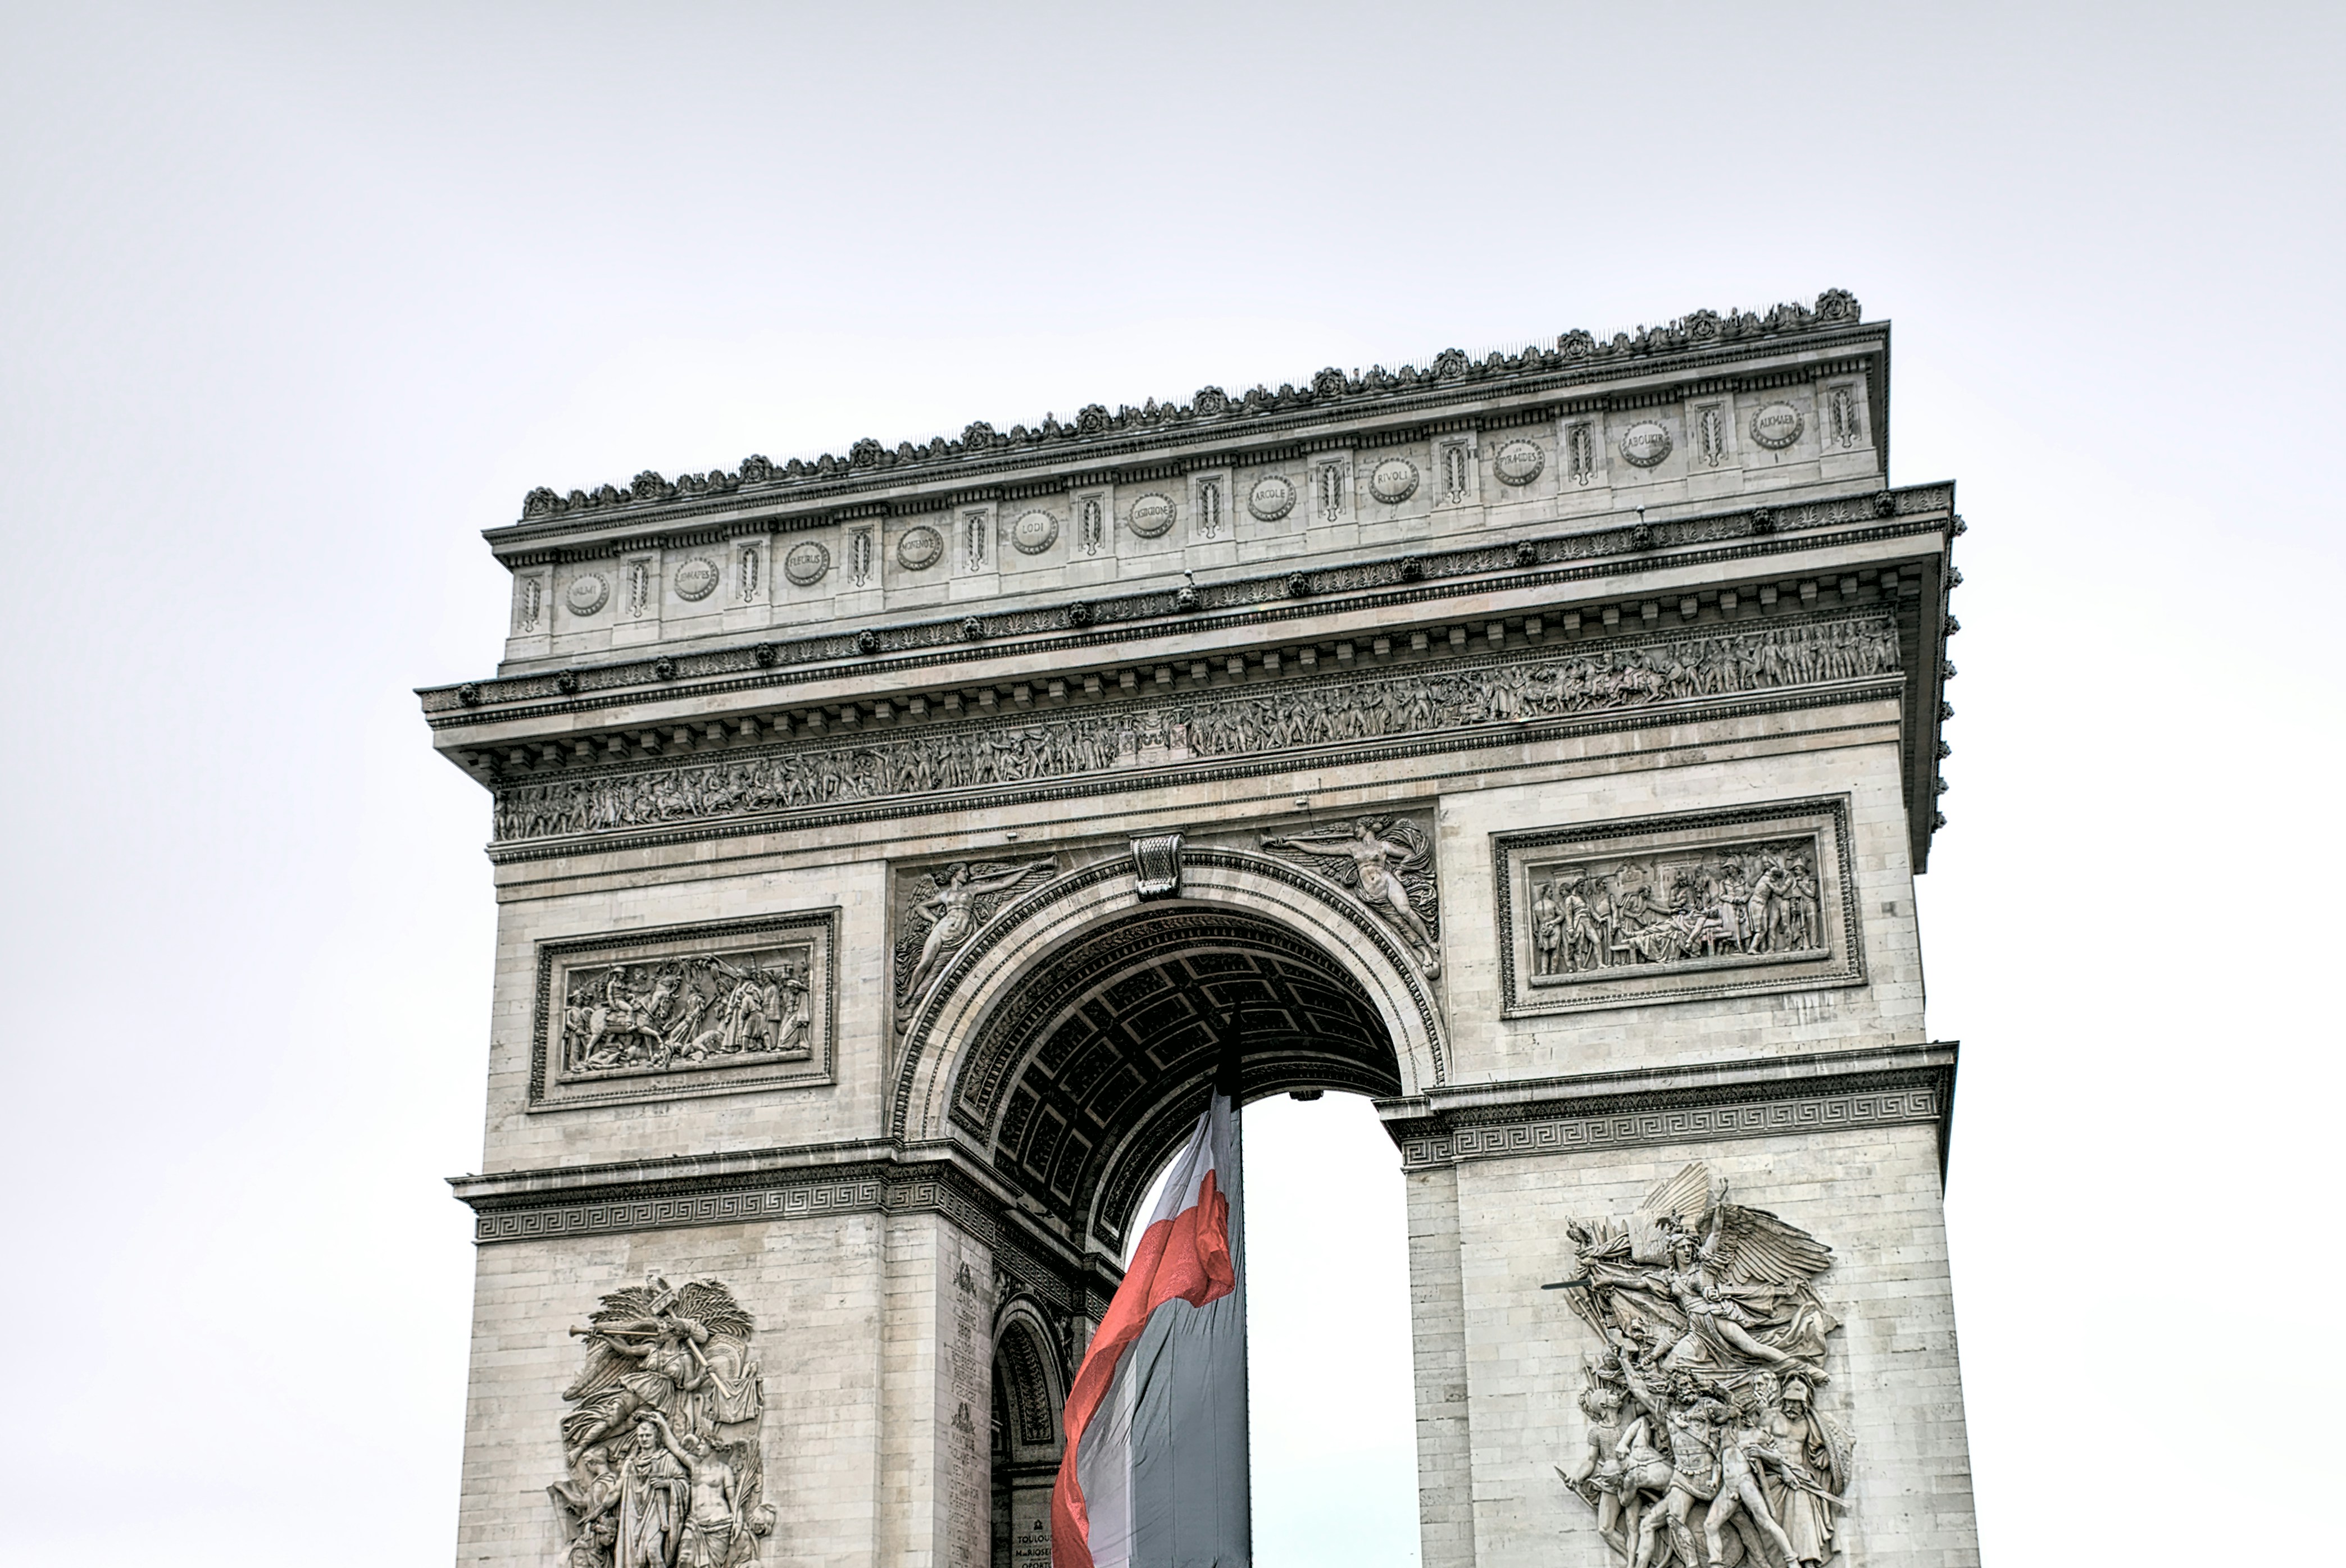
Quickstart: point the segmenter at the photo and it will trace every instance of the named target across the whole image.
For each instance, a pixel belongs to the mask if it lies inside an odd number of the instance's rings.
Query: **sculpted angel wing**
[[[747,1340],[754,1327],[751,1318],[738,1303],[728,1288],[715,1280],[690,1281],[679,1289],[673,1310],[678,1316],[699,1322],[712,1333]]]
[[[1656,1182],[1638,1202],[1637,1213],[1656,1224],[1666,1215],[1681,1227],[1692,1229],[1710,1212],[1713,1201],[1711,1178],[1706,1165],[1698,1161],[1688,1164],[1675,1175]]]
[[[1643,1196],[1628,1220],[1632,1259],[1642,1264],[1660,1264],[1668,1258],[1669,1237],[1675,1232],[1693,1228],[1712,1207],[1712,1183],[1707,1166],[1698,1160],[1684,1166],[1677,1174],[1655,1183]]]
[[[1718,1208],[1716,1231],[1705,1248],[1705,1261],[1715,1278],[1727,1284],[1804,1285],[1831,1265],[1831,1249],[1808,1233],[1763,1210],[1722,1202]]]
[[[562,1392],[560,1397],[566,1401],[586,1401],[617,1385],[620,1376],[637,1365],[632,1359],[617,1355],[598,1341],[589,1345],[585,1364],[577,1377]]]

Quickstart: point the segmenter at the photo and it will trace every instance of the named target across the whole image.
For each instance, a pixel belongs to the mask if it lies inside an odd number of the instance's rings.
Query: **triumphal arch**
[[[1332,1089],[1372,1096],[1406,1176],[1425,1568],[1736,1563],[1964,1563],[1976,1554],[1941,1200],[1956,1054],[1927,1034],[1913,891],[1940,822],[1953,488],[1889,483],[1889,331],[1839,290],[1760,314],[1698,312],[1661,328],[1180,397],[927,441],[529,496],[488,542],[513,580],[510,633],[497,675],[421,694],[437,747],[492,794],[499,932],[483,1173],[456,1180],[479,1241],[459,1560],[470,1563],[1042,1565],[1060,1404],[1152,1176],[1196,1117],[1214,1071],[1213,1015],[1245,1018],[1244,1095]]]

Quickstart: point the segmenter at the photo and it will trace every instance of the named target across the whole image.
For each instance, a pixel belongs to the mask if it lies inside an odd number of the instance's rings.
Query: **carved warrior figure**
[[[749,1347],[754,1325],[723,1284],[708,1279],[674,1287],[654,1275],[644,1285],[605,1295],[588,1328],[571,1330],[589,1342],[586,1366],[562,1397],[576,1405],[561,1423],[570,1474],[547,1489],[564,1525],[569,1568],[739,1568],[755,1558],[758,1542],[772,1531],[776,1510],[762,1501],[763,1466],[756,1426],[763,1411],[762,1377]]]
[[[1005,894],[1055,868],[1051,858],[1008,865],[955,863],[923,879],[925,886],[908,910],[907,927],[922,928],[900,945],[896,1028],[903,1031],[939,973],[981,925],[992,918]],[[911,940],[920,941],[918,954],[908,966],[903,962]]]
[[[1418,826],[1403,819],[1379,820],[1358,819],[1349,831],[1262,837],[1265,850],[1294,851],[1321,875],[1351,889],[1363,904],[1398,932],[1410,946],[1424,976],[1434,979],[1440,972],[1438,950],[1430,918],[1435,907],[1431,844]]]
[[[1675,638],[1648,647],[1605,646],[1561,657],[1506,657],[1443,673],[1412,671],[1301,683],[1270,696],[1228,691],[1178,704],[1117,702],[1019,727],[974,719],[885,740],[802,741],[769,752],[638,772],[508,784],[498,792],[495,830],[499,840],[618,831],[680,821],[764,813],[1080,776],[1144,766],[1194,764],[1617,710],[1891,674],[1900,667],[1895,626],[1887,617],[1869,616],[1853,621],[1774,626]]]
[[[1815,1294],[1811,1281],[1831,1265],[1829,1248],[1770,1213],[1731,1203],[1699,1161],[1652,1186],[1626,1222],[1575,1222],[1568,1226],[1580,1273],[1556,1286],[1606,1344],[1587,1366],[1580,1407],[1588,1419],[1587,1452],[1573,1470],[1557,1469],[1566,1485],[1596,1512],[1599,1535],[1634,1568],[1729,1568],[1746,1561],[1788,1568],[1814,1568],[1831,1556],[1852,1446],[1841,1428],[1811,1408],[1829,1336],[1840,1326]]]

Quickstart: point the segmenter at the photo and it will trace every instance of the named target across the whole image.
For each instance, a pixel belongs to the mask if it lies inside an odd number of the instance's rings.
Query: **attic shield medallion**
[[[944,540],[938,529],[923,524],[906,531],[898,542],[897,557],[900,565],[909,571],[922,571],[936,565],[944,555]]]
[[[1416,465],[1405,458],[1391,457],[1377,463],[1370,473],[1369,487],[1375,499],[1387,504],[1397,504],[1406,501],[1415,494],[1420,480]]]
[[[1545,466],[1545,453],[1536,443],[1527,440],[1513,440],[1501,444],[1494,459],[1494,470],[1503,483],[1511,486],[1519,486],[1530,484],[1539,476]]]
[[[1619,448],[1625,460],[1639,468],[1650,468],[1658,465],[1669,456],[1673,444],[1668,430],[1658,421],[1645,420],[1631,423],[1621,434]]]
[[[1135,535],[1144,538],[1155,538],[1165,535],[1172,526],[1177,513],[1173,502],[1165,494],[1153,493],[1143,496],[1135,503],[1128,514],[1128,525]]]

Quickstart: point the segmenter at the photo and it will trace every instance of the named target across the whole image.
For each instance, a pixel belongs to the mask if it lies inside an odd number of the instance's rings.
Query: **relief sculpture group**
[[[726,1286],[710,1279],[676,1287],[654,1275],[645,1284],[604,1296],[587,1328],[571,1330],[587,1342],[586,1364],[561,1397],[576,1405],[561,1420],[567,1475],[547,1488],[563,1530],[565,1568],[738,1568],[755,1560],[760,1541],[772,1532],[777,1510],[764,1500],[764,1470],[757,1427],[764,1408],[761,1369],[750,1351],[754,1325]]]
[[[1026,724],[973,725],[892,739],[802,742],[780,751],[606,777],[509,783],[498,791],[495,829],[499,840],[614,831],[667,823],[1063,779],[1149,763],[1205,761],[1658,705],[1891,674],[1899,668],[1896,627],[1885,615],[1691,636],[1555,657],[1521,657],[1445,673],[1409,673],[1300,685],[1254,696],[1234,689],[1178,704],[1116,705]]]
[[[699,954],[665,961],[575,970],[567,978],[561,1029],[563,1071],[571,1077],[659,1070],[684,1065],[715,1065],[734,1058],[790,1060],[810,1055],[808,987],[803,961],[779,957],[770,968],[744,955]]]
[[[1704,959],[1816,952],[1826,946],[1813,839],[1742,846],[1691,860],[1644,858],[1601,864],[1568,863],[1532,867],[1531,932],[1535,978],[1578,976],[1621,967],[1669,965]]]
[[[1833,1556],[1854,1449],[1849,1434],[1817,1405],[1826,1377],[1827,1338],[1840,1326],[1815,1293],[1813,1279],[1831,1267],[1831,1249],[1771,1213],[1728,1201],[1726,1187],[1699,1161],[1655,1184],[1626,1222],[1600,1219],[1569,1226],[1579,1273],[1556,1286],[1604,1344],[1587,1361],[1579,1402],[1586,1422],[1584,1449],[1558,1474],[1595,1515],[1600,1535],[1633,1568],[1815,1567]]]

